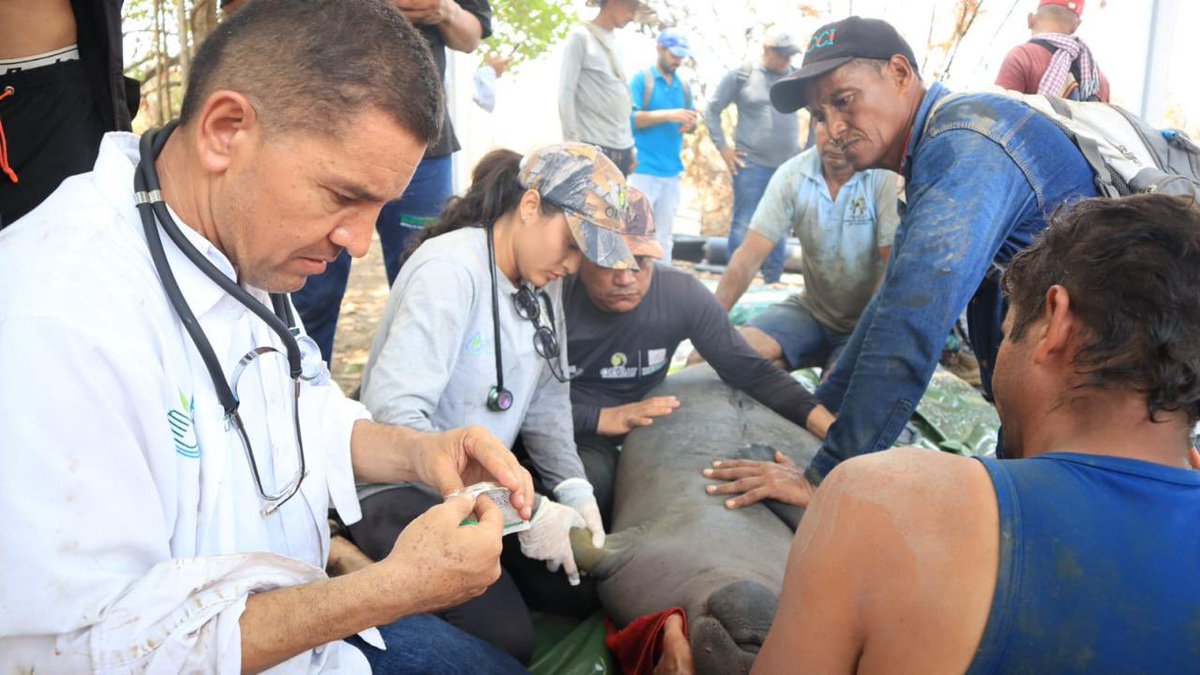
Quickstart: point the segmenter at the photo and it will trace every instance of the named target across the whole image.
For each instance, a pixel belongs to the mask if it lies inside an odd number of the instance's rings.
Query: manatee
[[[709,366],[697,366],[667,378],[651,395],[676,395],[682,403],[677,411],[629,434],[625,440],[616,479],[612,530],[603,549],[594,549],[584,531],[573,531],[577,563],[598,581],[599,597],[609,615],[621,627],[638,617],[678,605],[687,612],[697,673],[747,673],[774,619],[794,527],[802,511],[794,508],[780,510],[791,526],[764,504],[727,511],[721,498],[705,494],[704,486],[711,483],[700,472],[714,460],[741,457],[769,460],[777,449],[803,467],[817,451],[820,443],[813,435],[721,381]]]

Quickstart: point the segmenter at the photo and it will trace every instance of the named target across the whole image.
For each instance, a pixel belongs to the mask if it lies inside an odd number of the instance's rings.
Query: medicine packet
[[[481,495],[489,497],[501,511],[504,521],[503,535],[525,531],[531,528],[529,521],[523,519],[512,505],[510,499],[510,490],[495,482],[485,481],[465,487],[461,492],[475,498]]]

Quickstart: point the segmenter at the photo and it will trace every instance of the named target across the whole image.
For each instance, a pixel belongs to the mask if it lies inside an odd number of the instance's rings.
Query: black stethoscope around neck
[[[499,296],[496,267],[493,229],[494,225],[485,225],[489,263],[489,267],[491,286],[491,297],[494,334],[494,356],[496,375],[496,384],[490,388],[487,396],[486,403],[488,409],[495,412],[503,412],[508,410],[513,406],[514,396],[504,385],[501,346],[501,330],[499,316]]]
[[[171,215],[163,198],[155,162],[179,121],[173,120],[160,129],[149,131],[140,140],[140,155],[134,178],[134,194],[151,258],[169,301],[195,346],[208,372],[223,410],[226,428],[235,430],[243,444],[265,515],[274,511],[298,492],[306,471],[299,419],[299,394],[301,381],[318,381],[325,371],[316,342],[299,331],[287,293],[270,293],[271,310],[219,269],[188,240]],[[244,368],[256,359],[280,351],[272,347],[258,347],[240,360],[234,372],[234,385],[227,381],[217,355],[180,289],[167,258],[159,232],[159,226],[194,265],[218,286],[266,323],[282,340],[290,377],[293,381],[293,416],[298,456],[298,471],[281,490],[271,493],[264,488],[253,452],[238,410],[240,402],[236,394],[236,384]]]

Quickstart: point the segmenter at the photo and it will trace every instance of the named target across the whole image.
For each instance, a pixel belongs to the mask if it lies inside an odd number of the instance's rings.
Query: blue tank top
[[[990,474],[999,501],[1000,557],[997,585],[985,631],[968,673],[1200,673],[1200,473],[1131,459],[1068,453],[1053,453],[1025,460],[981,459]]]

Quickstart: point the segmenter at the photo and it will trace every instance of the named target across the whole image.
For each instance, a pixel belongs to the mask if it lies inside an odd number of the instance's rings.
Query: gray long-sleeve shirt
[[[574,27],[566,41],[559,86],[559,112],[564,140],[590,143],[613,149],[624,149],[632,147],[634,143],[630,119],[632,108],[631,94],[619,62],[613,32],[581,24]]]
[[[405,264],[394,285],[369,357],[360,398],[377,421],[408,426],[423,431],[439,431],[475,424],[485,426],[510,448],[519,432],[542,481],[551,488],[570,477],[586,478],[574,441],[568,385],[554,378],[547,363],[534,351],[534,324],[518,315],[511,295],[517,290],[503,274],[497,273],[504,385],[515,395],[511,410],[494,412],[486,406],[489,389],[496,383],[491,288],[485,231],[481,228],[465,228],[433,238],[422,244]],[[554,281],[542,289],[549,295],[558,334],[564,336],[561,281]],[[560,339],[563,366],[566,362],[566,341]],[[542,322],[546,321],[546,303],[542,302]]]
[[[711,139],[718,149],[724,148],[728,143],[721,120],[721,112],[733,102],[737,108],[737,122],[734,132],[735,149],[746,153],[750,162],[775,169],[800,151],[798,119],[796,113],[784,114],[774,108],[770,100],[771,86],[790,73],[775,73],[758,63],[745,65],[730,71],[722,78],[706,109],[705,119]]]

